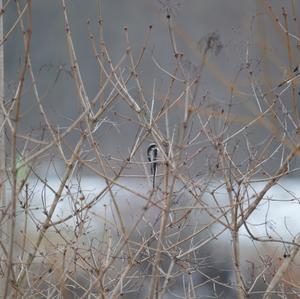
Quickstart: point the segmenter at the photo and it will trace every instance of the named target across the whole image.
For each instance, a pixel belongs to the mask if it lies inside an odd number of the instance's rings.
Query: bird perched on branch
[[[159,150],[156,144],[154,143],[152,143],[148,146],[147,151],[147,156],[148,160],[151,164],[150,165],[150,172],[153,178],[153,188],[155,188],[156,172],[157,172],[158,158]]]

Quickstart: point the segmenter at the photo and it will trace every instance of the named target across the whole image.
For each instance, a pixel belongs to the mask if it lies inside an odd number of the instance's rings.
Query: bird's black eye
[[[157,157],[158,152],[158,148],[157,148],[156,144],[152,143],[154,144],[150,144],[147,150],[147,157],[149,161],[149,162],[153,162]]]

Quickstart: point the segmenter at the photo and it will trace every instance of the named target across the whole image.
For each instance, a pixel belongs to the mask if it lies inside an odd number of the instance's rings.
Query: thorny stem
[[[66,166],[66,169],[61,181],[60,185],[56,193],[49,210],[47,213],[46,218],[41,228],[36,241],[34,245],[33,252],[30,253],[23,269],[20,273],[16,282],[16,285],[21,285],[25,277],[26,273],[30,267],[37,255],[36,255],[42,241],[43,240],[48,229],[51,225],[52,218],[63,191],[71,174],[73,171],[77,160],[80,153],[81,148],[86,138],[86,136],[83,132],[73,152],[71,157]]]
[[[187,34],[176,25],[172,13],[167,16],[173,66],[161,63],[153,49],[150,58],[164,80],[155,74],[144,84],[144,71],[142,63],[152,26],[150,26],[137,58],[129,36],[129,28],[124,29],[126,48],[117,62],[105,43],[104,19],[99,1],[99,35],[93,36],[89,20],[87,25],[92,49],[99,76],[99,90],[93,98],[89,98],[77,57],[65,0],[61,0],[71,73],[80,110],[67,127],[56,131],[40,95],[33,63],[29,55],[31,29],[24,35],[25,57],[19,77],[19,84],[13,102],[1,103],[4,119],[0,129],[9,131],[12,187],[11,201],[2,211],[0,218],[1,226],[9,217],[10,241],[8,247],[1,239],[0,246],[7,271],[4,288],[4,298],[13,289],[13,298],[35,296],[64,296],[70,291],[74,295],[78,290],[83,298],[118,298],[127,293],[147,292],[147,299],[161,299],[174,289],[174,282],[181,281],[182,295],[188,298],[196,298],[204,285],[212,284],[212,294],[218,296],[215,285],[236,292],[239,299],[255,294],[254,288],[272,267],[265,262],[248,289],[244,281],[243,262],[241,258],[242,241],[239,236],[244,226],[251,240],[292,246],[289,254],[278,268],[270,282],[264,296],[269,299],[294,263],[299,249],[299,237],[293,240],[258,238],[251,232],[247,222],[265,199],[272,204],[266,194],[286,175],[300,170],[290,164],[300,153],[299,135],[294,86],[298,77],[297,73],[266,91],[259,84],[247,49],[246,67],[250,93],[242,92],[237,85],[244,66],[241,66],[232,84],[224,75],[221,79],[230,92],[229,105],[225,96],[214,101],[215,95],[205,88],[204,70],[209,72],[209,43],[200,54],[201,61],[194,72],[187,68],[188,58],[178,50],[182,45],[176,42],[176,35],[180,35],[189,47],[200,52]],[[53,147],[64,164],[64,171],[59,186],[55,188],[32,167],[32,175],[54,194],[52,201],[44,195],[42,206],[46,218],[36,220],[32,195],[29,191],[28,175],[21,185],[17,183],[17,171],[34,160],[42,161]],[[235,275],[235,285],[207,274],[201,268],[206,266],[202,249],[212,244],[225,233],[230,232],[232,241],[230,255],[233,264],[230,269]],[[40,140],[33,135],[20,132],[19,124],[22,116],[20,103],[24,92],[24,79],[27,69],[30,76],[29,84],[37,103],[47,137]],[[120,180],[123,176],[128,180],[133,176],[146,181],[148,163],[145,158],[145,148],[150,141],[155,142],[161,153],[164,165],[159,167],[156,187],[141,191]],[[107,153],[106,142],[117,136],[110,132],[128,125],[133,125],[131,146],[127,148],[122,144],[119,158]],[[288,21],[288,14],[283,7],[284,26],[272,14],[273,20],[284,34],[289,62],[289,74],[293,68],[293,41],[299,41]],[[31,0],[22,8],[17,0],[17,18],[0,43],[3,44],[19,24],[23,33],[26,23],[23,18],[26,12],[31,13]],[[81,172],[91,174],[105,184],[93,194],[88,190],[82,190]],[[16,215],[18,201],[22,201],[24,185],[26,200],[22,213],[25,217],[22,241],[17,239]],[[71,210],[57,219],[58,202],[70,200]],[[54,258],[41,250],[43,242],[48,243],[57,251]],[[235,113],[233,107],[245,99],[248,114],[243,116],[239,110]],[[250,136],[256,127],[262,128],[269,136],[263,139]],[[46,269],[57,257],[63,261],[63,269]],[[92,233],[90,223],[96,219],[101,222],[101,232]],[[30,235],[29,224],[32,220],[39,231],[33,239]],[[17,165],[17,154],[32,147],[22,162]],[[258,190],[253,182],[257,175],[262,175],[263,187]],[[283,94],[292,87],[291,110]],[[275,161],[280,156],[276,172],[267,167]],[[123,207],[127,201],[132,213],[125,214]],[[194,274],[201,275],[203,282],[197,285]],[[23,151],[18,150],[19,142],[25,145]],[[134,206],[134,199],[139,200],[140,208]],[[50,231],[55,233],[56,240],[51,240]],[[69,141],[75,134],[77,139],[75,143]],[[13,257],[20,251],[19,262]],[[118,112],[119,103],[126,108]],[[70,181],[78,191],[68,187]],[[73,220],[76,226],[73,231],[70,224]],[[43,291],[43,285],[47,285],[47,295]],[[242,156],[241,160],[235,156],[235,151]],[[293,202],[299,199],[290,193]],[[63,250],[56,242],[63,242]],[[84,282],[76,278],[84,276]],[[141,289],[147,281],[146,290]],[[127,216],[132,218],[127,225]],[[34,273],[39,266],[42,270]],[[122,192],[128,194],[125,199]]]
[[[20,77],[18,86],[17,91],[14,98],[15,100],[15,123],[12,132],[12,145],[11,149],[12,163],[11,174],[12,172],[12,192],[11,196],[10,219],[11,223],[10,228],[10,240],[8,252],[8,259],[7,266],[6,279],[4,289],[3,298],[6,298],[8,296],[10,281],[11,277],[10,276],[12,272],[14,277],[14,273],[13,266],[14,259],[13,255],[14,251],[15,236],[16,216],[16,212],[18,195],[17,174],[17,134],[19,122],[20,114],[21,98],[23,90],[26,71],[27,69],[29,54],[30,43],[32,27],[31,10],[31,0],[27,0],[28,7],[29,25],[28,30],[24,33],[26,42],[24,52],[24,61],[22,69],[20,73]]]

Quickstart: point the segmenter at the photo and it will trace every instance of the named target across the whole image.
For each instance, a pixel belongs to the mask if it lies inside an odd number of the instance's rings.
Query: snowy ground
[[[300,232],[300,179],[287,179],[282,181],[271,189],[264,198],[258,207],[248,220],[248,227],[255,236],[266,236],[279,237],[291,240],[294,236]],[[93,177],[86,177],[79,181],[75,180],[68,182],[68,189],[65,189],[57,207],[55,211],[53,220],[57,221],[73,215],[75,210],[89,203],[94,204],[90,210],[90,221],[96,221],[111,213],[111,195],[107,191],[102,193],[106,186],[103,180]],[[151,191],[151,187],[148,182],[140,179],[136,180],[123,179],[118,182],[119,186],[114,186],[112,191],[124,213],[129,213],[133,217],[139,213],[146,203],[146,199]],[[48,187],[40,182],[38,183],[34,180],[29,181],[28,194],[30,209],[30,214],[32,218],[40,221],[45,218],[44,209],[49,210],[50,207],[60,183],[60,180],[56,178],[50,178],[47,182]],[[217,194],[218,201],[225,206],[227,203],[227,198],[225,188],[218,190]],[[265,183],[261,182],[252,184],[256,192],[262,189]],[[213,199],[206,195],[208,206]],[[249,197],[254,196],[254,191],[250,191]],[[25,192],[24,194],[21,203],[25,203]],[[246,230],[242,229],[241,234],[247,234]],[[68,223],[72,223],[71,219]]]
[[[292,241],[295,235],[300,232],[300,186],[299,179],[285,179],[275,186],[268,192],[259,206],[247,221],[248,227],[253,235],[267,240],[271,237],[278,240]],[[86,177],[80,181],[72,180],[65,189],[54,214],[53,222],[68,218],[61,226],[72,230],[78,218],[74,217],[75,210],[91,203],[92,207],[88,209],[87,220],[89,231],[99,236],[105,222],[114,227],[114,214],[111,194],[103,191],[107,185],[103,180],[93,177]],[[123,219],[127,227],[131,227],[142,213],[151,190],[151,184],[142,179],[134,180],[123,179],[118,181],[118,185],[113,187],[112,192],[116,199],[122,215],[126,215]],[[36,234],[36,226],[46,217],[44,211],[49,209],[60,183],[59,179],[52,178],[47,181],[48,186],[41,183],[36,184],[35,180],[30,180],[28,190],[29,211],[32,234]],[[253,242],[244,227],[240,230],[241,242],[241,256],[243,269],[247,274],[249,263],[258,261],[258,256],[282,256],[289,247],[288,245],[284,246],[278,242]],[[209,254],[213,256],[215,268],[226,269],[231,260],[231,237],[229,232],[225,232],[212,242]],[[146,213],[143,220],[144,228],[149,228],[160,211],[154,208]],[[217,193],[217,199],[221,205],[228,206],[228,201],[225,188],[220,188]],[[253,201],[253,195],[264,187],[265,183],[261,182],[252,184],[254,190],[248,192],[248,198]],[[210,220],[206,214],[196,214],[196,219],[204,224]],[[205,200],[209,206],[215,206],[210,195],[205,195]],[[216,224],[209,233],[218,233],[222,228]],[[19,212],[21,222],[25,211],[20,207]],[[25,203],[25,193],[23,193],[21,203]],[[183,195],[178,205],[184,205]],[[138,233],[143,234],[143,225]],[[197,213],[205,213],[198,210]],[[230,279],[234,279],[231,275]]]

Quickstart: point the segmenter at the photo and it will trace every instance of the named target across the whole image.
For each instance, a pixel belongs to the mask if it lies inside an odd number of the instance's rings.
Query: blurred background
[[[199,97],[207,96],[214,104],[226,106],[231,96],[229,85],[236,84],[245,92],[249,91],[249,86],[240,70],[245,65],[247,44],[250,48],[250,55],[257,69],[262,64],[260,52],[264,51],[263,46],[256,48],[253,43],[257,40],[257,23],[259,19],[262,38],[270,35],[269,31],[265,19],[270,23],[270,17],[261,2],[250,0],[242,1],[228,0],[224,1],[172,0],[130,0],[125,2],[120,0],[102,1],[101,11],[104,21],[104,38],[113,63],[117,63],[126,49],[124,26],[128,27],[129,35],[133,51],[137,55],[143,45],[150,24],[154,26],[151,35],[142,64],[140,73],[146,97],[150,100],[152,96],[153,84],[155,79],[157,91],[163,93],[166,82],[165,75],[154,63],[152,56],[167,70],[172,71],[174,59],[170,43],[166,15],[170,14],[172,20],[176,26],[176,38],[179,51],[183,53],[186,67],[192,74],[199,68],[203,59],[203,52],[207,38],[213,35],[217,42],[218,49],[209,54],[201,79]],[[79,105],[71,75],[67,49],[62,8],[60,1],[41,1],[33,0],[33,27],[31,49],[32,63],[38,84],[38,89],[52,125],[64,127],[78,114]],[[85,1],[73,0],[66,2],[70,24],[84,83],[89,97],[93,98],[99,90],[99,69],[92,51],[87,22],[90,19],[91,32],[98,38],[98,1],[91,0]],[[18,25],[5,44],[6,98],[10,99],[14,93],[23,56],[23,46],[20,42],[21,34]],[[132,138],[132,125],[128,124],[124,126],[121,120],[115,117],[112,110],[111,117],[104,126],[110,133],[105,134],[104,151],[117,155],[128,147]],[[22,126],[24,130],[41,129],[41,117],[29,83],[22,101]],[[276,51],[277,61],[275,79],[280,78],[286,67],[286,58],[279,59],[280,52],[285,50],[274,43],[274,48],[267,51]],[[10,4],[5,14],[5,31],[11,28],[17,17],[15,6]],[[129,107],[119,104],[113,108],[124,112]],[[132,88],[131,95],[137,94],[137,90]],[[174,115],[173,123],[179,122]],[[116,123],[114,128],[110,122]],[[99,132],[99,138],[104,138]],[[271,5],[276,6],[274,0]]]
[[[182,55],[184,72],[190,79],[198,75],[200,82],[194,102],[204,120],[213,119],[209,124],[213,137],[226,137],[243,128],[242,133],[236,135],[226,143],[230,158],[241,173],[256,163],[260,164],[257,174],[269,178],[280,165],[289,152],[290,144],[280,144],[285,137],[290,141],[297,135],[292,119],[298,120],[299,79],[293,82],[293,89],[279,84],[294,74],[294,69],[299,63],[299,36],[298,16],[300,5],[297,1],[235,0],[125,0],[101,0],[101,9],[97,0],[66,0],[71,31],[80,69],[89,99],[93,99],[101,88],[99,66],[92,48],[91,33],[99,47],[99,14],[103,19],[104,41],[114,67],[120,60],[128,48],[124,31],[128,30],[131,49],[136,59],[145,45],[145,53],[138,70],[145,98],[149,106],[154,98],[154,114],[160,110],[170,82],[167,72],[173,74],[176,62],[170,40],[175,37],[177,50]],[[61,1],[32,0],[32,38],[30,52],[39,95],[49,120],[56,132],[63,132],[82,112],[70,66]],[[259,235],[269,236],[268,228],[274,235],[290,239],[298,233],[297,220],[299,213],[299,195],[298,180],[293,180],[277,186],[266,195],[267,200],[255,211],[251,220]],[[101,152],[113,169],[120,169],[137,138],[140,122],[129,106],[122,100],[117,100],[106,112],[97,131],[93,135],[101,148]],[[26,191],[18,200],[22,210],[28,197],[31,201],[33,224],[37,227],[51,205],[61,182],[60,174],[66,169],[57,148],[53,147],[36,161],[32,161],[33,168]],[[151,190],[146,153],[147,145],[154,140],[150,134],[123,173],[136,175],[132,181],[129,176],[117,183],[113,190],[122,204],[122,211],[133,221],[146,211],[140,197],[127,191],[127,187],[148,197]],[[79,220],[75,217],[78,205],[94,200],[107,185],[100,176],[87,179],[88,169],[80,170],[81,164],[72,174],[54,215],[56,222],[65,217],[72,220],[62,224],[72,231]],[[24,50],[21,29],[17,26],[5,43],[5,102],[8,107],[15,93],[24,59]],[[52,139],[43,119],[33,92],[32,84],[27,73],[21,107],[20,134],[48,141]],[[211,170],[218,177],[216,162],[218,157],[217,149],[202,135],[195,145],[203,152],[183,167],[183,173],[195,183],[201,195],[202,182],[198,178],[206,180]],[[220,238],[222,245],[208,246],[206,253],[215,262],[211,276],[224,274],[226,283],[231,281],[231,255],[224,258],[223,251],[231,246],[229,233],[224,233]],[[99,211],[105,212],[108,204],[112,205],[111,194],[105,191],[90,211],[91,223],[88,229],[101,239],[97,230],[105,217]],[[184,105],[179,105],[170,110],[169,128],[174,134],[175,144],[180,133],[184,112]],[[66,138],[62,145],[67,159],[71,155],[81,130],[80,123]],[[274,114],[266,114],[266,118],[245,129],[246,125],[266,110],[279,94],[286,110],[282,110],[279,101]],[[8,5],[4,15],[5,33],[10,30],[18,17],[14,0]],[[17,144],[21,159],[37,150],[34,142],[26,142],[20,137]],[[257,260],[256,249],[246,250],[251,240],[243,228],[244,261],[248,266],[247,258],[253,254]],[[246,182],[245,187],[252,191],[246,194],[250,202],[265,185],[264,181],[249,187]],[[130,95],[139,101],[138,85],[132,79],[127,85]],[[203,211],[202,206],[188,225],[203,225],[209,220],[199,217]],[[82,159],[95,159],[88,141],[82,149]],[[118,70],[120,77],[130,74],[130,65],[127,60]],[[168,96],[173,101],[183,89],[182,83],[178,83]],[[191,195],[180,192],[180,196],[174,199],[174,204],[180,206]],[[227,200],[227,191],[220,179],[219,201]],[[289,165],[292,175],[298,175],[298,156]],[[151,223],[158,214],[155,207],[145,224]],[[228,124],[224,125],[223,111],[230,115]],[[208,190],[204,202],[214,202]],[[260,94],[261,104],[256,104],[254,93]],[[166,132],[165,124],[162,120],[159,124],[162,133]],[[286,201],[290,202],[289,208],[283,216],[281,211],[286,208]],[[288,40],[282,24],[292,34]],[[196,129],[191,128],[191,136],[201,126],[197,122]],[[169,21],[174,31],[174,36],[170,37]],[[10,137],[8,132],[7,145],[9,155]],[[255,167],[249,178],[256,178]],[[105,97],[109,97],[111,86],[105,92]],[[19,223],[24,223],[21,210]],[[274,198],[271,210],[269,198]],[[53,248],[55,253],[57,244],[55,239]],[[23,8],[27,1],[20,1]],[[187,161],[191,152],[186,152]],[[187,187],[179,184],[178,189]],[[142,179],[135,179],[143,173]]]
[[[278,16],[283,24],[282,9],[283,4],[288,16],[290,29],[296,36],[299,29],[296,24],[297,1],[272,1],[272,7],[265,0],[228,0],[224,1],[172,0],[129,0],[125,2],[120,0],[101,1],[101,11],[98,1],[92,0],[85,1],[74,0],[66,2],[72,34],[83,79],[88,95],[92,99],[100,89],[99,78],[99,69],[91,47],[90,32],[99,44],[99,33],[98,18],[100,10],[104,21],[104,36],[106,45],[113,63],[117,63],[126,50],[124,27],[128,28],[131,46],[135,57],[140,52],[149,29],[149,24],[153,26],[140,69],[140,75],[146,99],[150,101],[153,93],[153,85],[156,84],[157,93],[155,109],[159,109],[161,97],[166,91],[167,80],[164,72],[158,69],[157,64],[171,72],[174,67],[174,56],[171,46],[166,16],[170,14],[175,30],[175,35],[178,51],[182,53],[186,71],[192,75],[201,69],[201,81],[198,92],[198,100],[200,104],[215,110],[228,109],[229,102],[236,116],[237,128],[260,111],[251,104],[253,91],[248,79],[249,73],[245,66],[249,63],[263,91],[268,90],[286,78],[299,62],[298,56],[297,41],[293,38],[291,46],[292,56],[289,62],[284,32],[275,21]],[[74,120],[80,109],[72,78],[68,56],[62,7],[60,1],[43,1],[33,0],[33,29],[30,53],[40,95],[51,124],[57,128],[64,128]],[[112,109],[103,123],[102,130],[98,134],[99,141],[106,140],[101,143],[103,152],[121,158],[135,138],[136,125],[116,117],[116,111],[130,116],[130,109],[120,101]],[[16,85],[23,58],[23,50],[19,25],[5,43],[6,98],[9,102],[16,89]],[[29,81],[22,103],[22,130],[38,134],[44,125]],[[270,130],[259,124],[253,126],[249,138],[256,144],[263,143],[270,134]],[[5,14],[5,31],[9,30],[17,18],[15,5],[10,4]],[[171,127],[179,124],[182,111],[178,110],[171,115]],[[204,59],[205,44],[210,37],[214,42],[214,47]],[[133,84],[130,94],[134,97],[139,93]],[[75,137],[71,134],[69,140],[71,144]],[[235,130],[234,121],[230,129]],[[244,153],[239,153],[241,160]]]

